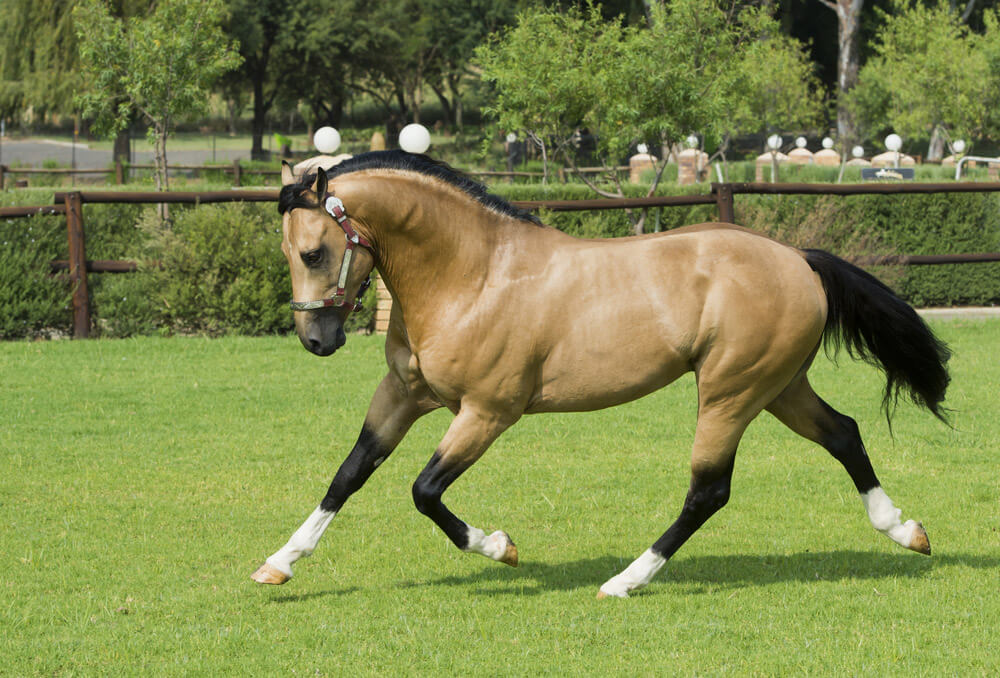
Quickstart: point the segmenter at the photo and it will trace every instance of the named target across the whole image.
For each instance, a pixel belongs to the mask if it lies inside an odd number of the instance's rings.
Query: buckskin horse
[[[418,417],[444,406],[455,415],[443,439],[411,488],[417,510],[431,518],[457,547],[516,567],[519,552],[505,531],[487,533],[462,521],[442,503],[442,494],[509,427],[526,413],[590,411],[631,401],[663,387],[690,370],[697,376],[698,414],[692,452],[690,487],[678,518],[648,550],[601,586],[597,597],[622,597],[647,585],[678,548],[728,500],[737,444],[749,423],[765,409],[798,434],[824,447],[843,465],[857,488],[872,525],[902,547],[929,555],[930,544],[922,524],[902,516],[878,481],[854,420],[832,409],[811,387],[806,374],[824,340],[882,368],[887,381],[882,403],[888,416],[901,391],[942,419],[949,353],[913,309],[873,276],[824,251],[796,249],[734,225],[702,224],[658,234],[612,239],[577,239],[550,227],[445,165],[423,156],[392,151],[367,153],[298,181],[285,164],[279,202],[283,228],[282,248],[290,267],[296,333],[307,350],[322,357],[333,353],[346,341],[343,325],[375,268],[394,298],[385,351],[389,371],[377,387],[358,438],[318,507],[282,548],[268,558],[252,578],[263,584],[282,584],[291,577],[293,563],[312,552],[334,516],[391,453]]]

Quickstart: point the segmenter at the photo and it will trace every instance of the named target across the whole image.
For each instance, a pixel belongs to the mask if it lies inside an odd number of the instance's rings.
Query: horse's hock
[[[391,295],[380,276],[376,276],[376,294],[375,323],[375,329],[376,333],[383,334],[387,333],[393,300]]]

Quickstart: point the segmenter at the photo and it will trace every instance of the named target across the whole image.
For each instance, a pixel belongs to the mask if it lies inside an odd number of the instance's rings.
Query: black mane
[[[421,154],[413,154],[399,150],[367,152],[353,157],[327,170],[327,177],[331,180],[345,174],[368,169],[392,169],[416,172],[442,180],[460,189],[491,210],[522,220],[541,225],[541,221],[533,213],[516,207],[506,200],[489,192],[485,186],[445,163]],[[297,207],[316,208],[317,204],[303,197],[304,192],[311,189],[317,174],[307,174],[298,183],[285,186],[280,191],[278,209],[282,214]]]

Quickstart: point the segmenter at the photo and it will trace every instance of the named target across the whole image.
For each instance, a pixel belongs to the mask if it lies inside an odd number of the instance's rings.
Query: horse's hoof
[[[611,598],[628,598],[628,593],[623,591],[620,595],[618,594],[605,592],[602,588],[597,592],[596,599],[601,600]]]
[[[255,581],[260,584],[277,585],[281,585],[290,579],[290,576],[265,562],[251,577]]]
[[[519,563],[517,547],[506,533],[502,533],[503,537],[505,537],[507,544],[504,554],[497,560],[499,561],[513,567],[517,567]]]
[[[919,553],[930,556],[931,554],[931,548],[926,531],[921,523],[917,523],[916,527],[909,543],[908,548]]]

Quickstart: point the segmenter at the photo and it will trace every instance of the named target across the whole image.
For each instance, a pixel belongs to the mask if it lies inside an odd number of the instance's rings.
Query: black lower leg
[[[731,459],[727,467],[720,472],[697,474],[693,475],[690,488],[680,515],[670,527],[652,546],[653,551],[668,560],[686,541],[698,529],[717,511],[723,507],[729,499],[734,459]]]
[[[419,475],[412,488],[413,498],[418,511],[432,519],[445,533],[459,549],[465,550],[468,545],[468,525],[448,510],[441,500],[442,494],[468,466],[443,462],[439,453],[435,452],[430,461]]]
[[[379,442],[372,431],[363,427],[358,439],[349,455],[339,468],[320,506],[323,510],[337,512],[349,497],[361,487],[392,450]]]
[[[821,399],[820,402],[827,417],[822,424],[822,433],[819,442],[836,459],[844,466],[859,492],[863,494],[880,485],[872,466],[855,421],[851,418],[836,411]]]

